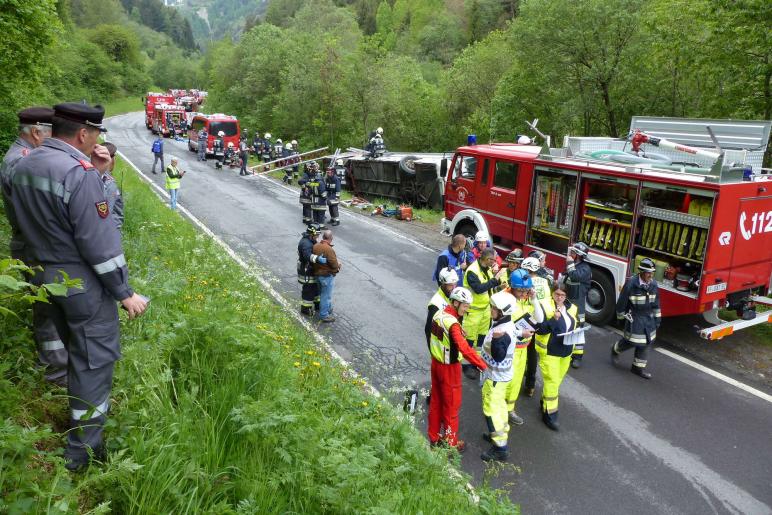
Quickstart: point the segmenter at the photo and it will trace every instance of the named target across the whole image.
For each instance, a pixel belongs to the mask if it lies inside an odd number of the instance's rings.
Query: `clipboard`
[[[571,331],[564,333],[556,335],[557,336],[563,336],[563,345],[570,346],[581,344],[585,344],[585,337],[584,333],[589,330],[591,326],[586,324],[582,327],[578,327]]]
[[[519,318],[513,322],[515,328],[521,331],[526,330],[536,332],[537,326],[536,322],[533,321],[529,313],[525,313]]]

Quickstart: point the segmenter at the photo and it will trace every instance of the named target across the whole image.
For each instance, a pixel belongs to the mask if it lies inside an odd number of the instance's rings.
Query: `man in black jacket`
[[[577,307],[580,327],[585,324],[585,312],[586,296],[591,287],[592,273],[592,268],[585,262],[589,251],[587,245],[582,242],[578,242],[573,246],[569,247],[569,253],[566,259],[567,264],[565,272],[565,284],[568,300]],[[575,369],[580,368],[584,352],[584,343],[579,343],[574,346],[571,362],[571,367]]]

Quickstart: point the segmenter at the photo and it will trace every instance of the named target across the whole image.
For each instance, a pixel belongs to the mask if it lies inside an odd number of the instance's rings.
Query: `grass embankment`
[[[127,97],[124,97],[112,100],[103,104],[105,111],[105,116],[108,117],[138,111],[144,111],[145,108],[141,101],[142,95],[138,94]]]
[[[0,435],[0,513],[113,511],[117,513],[420,513],[512,512],[515,508],[485,488],[477,490],[481,502],[476,506],[464,490],[465,478],[450,479],[446,452],[432,452],[403,412],[364,392],[361,380],[351,377],[314,344],[314,340],[267,296],[215,243],[161,203],[127,166],[120,162],[115,173],[125,175],[126,221],[124,239],[133,288],[153,299],[147,313],[137,321],[122,321],[123,359],[117,364],[111,415],[107,431],[110,463],[73,477],[65,471],[60,456],[67,416],[64,390],[44,385],[35,365],[31,332],[18,321],[0,318],[0,402],[3,420]],[[1,225],[0,240],[6,245],[9,227]]]
[[[440,221],[444,215],[444,211],[435,209],[413,207],[413,220],[439,228]],[[410,205],[403,203],[397,203],[391,199],[379,198],[366,199],[375,206],[383,205],[389,208],[395,208],[399,205]],[[284,171],[274,171],[267,174],[275,179],[280,180],[284,175]],[[350,200],[353,196],[351,191],[341,190],[341,200]],[[249,166],[257,166],[261,162],[253,157],[250,157]],[[358,211],[356,208],[342,207]],[[368,212],[372,212],[371,208]]]

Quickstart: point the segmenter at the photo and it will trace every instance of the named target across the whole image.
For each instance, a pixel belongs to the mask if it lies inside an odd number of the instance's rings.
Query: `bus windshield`
[[[226,122],[210,122],[210,128],[209,133],[215,135],[222,131],[225,136],[233,136],[237,135],[238,131],[236,122],[228,121]]]

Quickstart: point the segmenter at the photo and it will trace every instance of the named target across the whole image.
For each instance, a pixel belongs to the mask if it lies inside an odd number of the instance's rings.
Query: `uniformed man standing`
[[[318,256],[313,253],[313,246],[317,243],[317,238],[322,229],[316,224],[309,224],[306,231],[304,232],[298,245],[298,256],[297,267],[298,281],[301,285],[301,297],[300,310],[302,314],[313,315],[315,310],[319,311],[320,303],[320,293],[318,281],[313,268],[314,263],[326,263],[326,259],[322,256]]]
[[[626,320],[623,338],[613,345],[611,349],[612,363],[618,364],[619,354],[634,347],[635,351],[631,372],[645,379],[651,379],[651,373],[646,371],[648,351],[656,338],[656,332],[661,323],[661,315],[657,283],[653,276],[655,269],[655,263],[649,258],[643,258],[639,264],[638,273],[627,280],[620,295],[616,306],[617,318]]]
[[[208,144],[208,134],[205,128],[202,128],[198,135],[198,160],[205,162]]]
[[[11,171],[16,164],[30,153],[32,149],[39,147],[45,139],[51,136],[51,124],[54,110],[47,107],[31,107],[18,112],[19,124],[19,135],[6,154],[0,167],[0,178],[5,209],[11,228],[10,252],[12,258],[27,261],[24,251],[24,242],[11,203]],[[41,302],[32,305],[33,319],[33,327],[39,362],[45,369],[46,380],[62,385],[66,384],[67,368],[67,351],[52,320],[46,316]]]
[[[123,200],[117,182],[113,176],[112,172],[115,166],[115,155],[117,151],[117,147],[111,142],[104,142],[103,146],[107,149],[111,159],[111,163],[107,170],[102,173],[102,178],[106,198],[109,210],[119,230],[122,228],[124,218],[123,211]]]
[[[337,175],[334,165],[331,164],[327,169],[325,180],[325,187],[327,194],[327,203],[329,207],[331,225],[336,226],[340,225],[339,216],[339,212],[340,192],[341,188],[340,179]]]
[[[571,303],[577,307],[580,327],[585,324],[585,307],[587,294],[591,288],[592,274],[592,268],[586,263],[589,247],[581,241],[568,248],[569,252],[566,260],[567,264],[565,272],[565,286],[568,299]],[[575,345],[571,360],[571,367],[575,369],[580,368],[584,353],[583,333],[580,338],[581,342]]]
[[[319,165],[314,162],[314,177],[306,184],[310,187],[311,193],[311,207],[314,223],[318,224],[324,228],[325,220],[325,214],[327,210],[327,192],[324,178],[321,173]]]
[[[240,172],[240,176],[244,176],[248,175],[247,168],[249,153],[248,148],[246,143],[246,139],[242,138],[239,145]]]
[[[302,223],[309,224],[313,222],[313,215],[311,207],[312,201],[312,193],[310,184],[315,176],[318,165],[315,161],[310,161],[304,168],[304,175],[297,181],[300,188],[299,201],[302,207]]]
[[[128,283],[128,270],[122,248],[120,233],[110,214],[99,172],[109,167],[111,161],[107,149],[97,144],[102,125],[104,108],[65,102],[54,107],[53,135],[11,170],[12,203],[25,243],[25,252],[30,264],[43,267],[32,280],[36,284],[55,282],[60,270],[82,281],[83,289],[71,289],[66,297],[53,297],[50,304],[44,305],[69,351],[68,374],[68,394],[72,429],[67,433],[66,466],[69,470],[78,470],[88,465],[91,451],[96,459],[104,459],[103,429],[109,407],[114,364],[121,357],[117,301],[127,310],[129,319],[141,315],[146,308],[146,301],[132,290]]]

